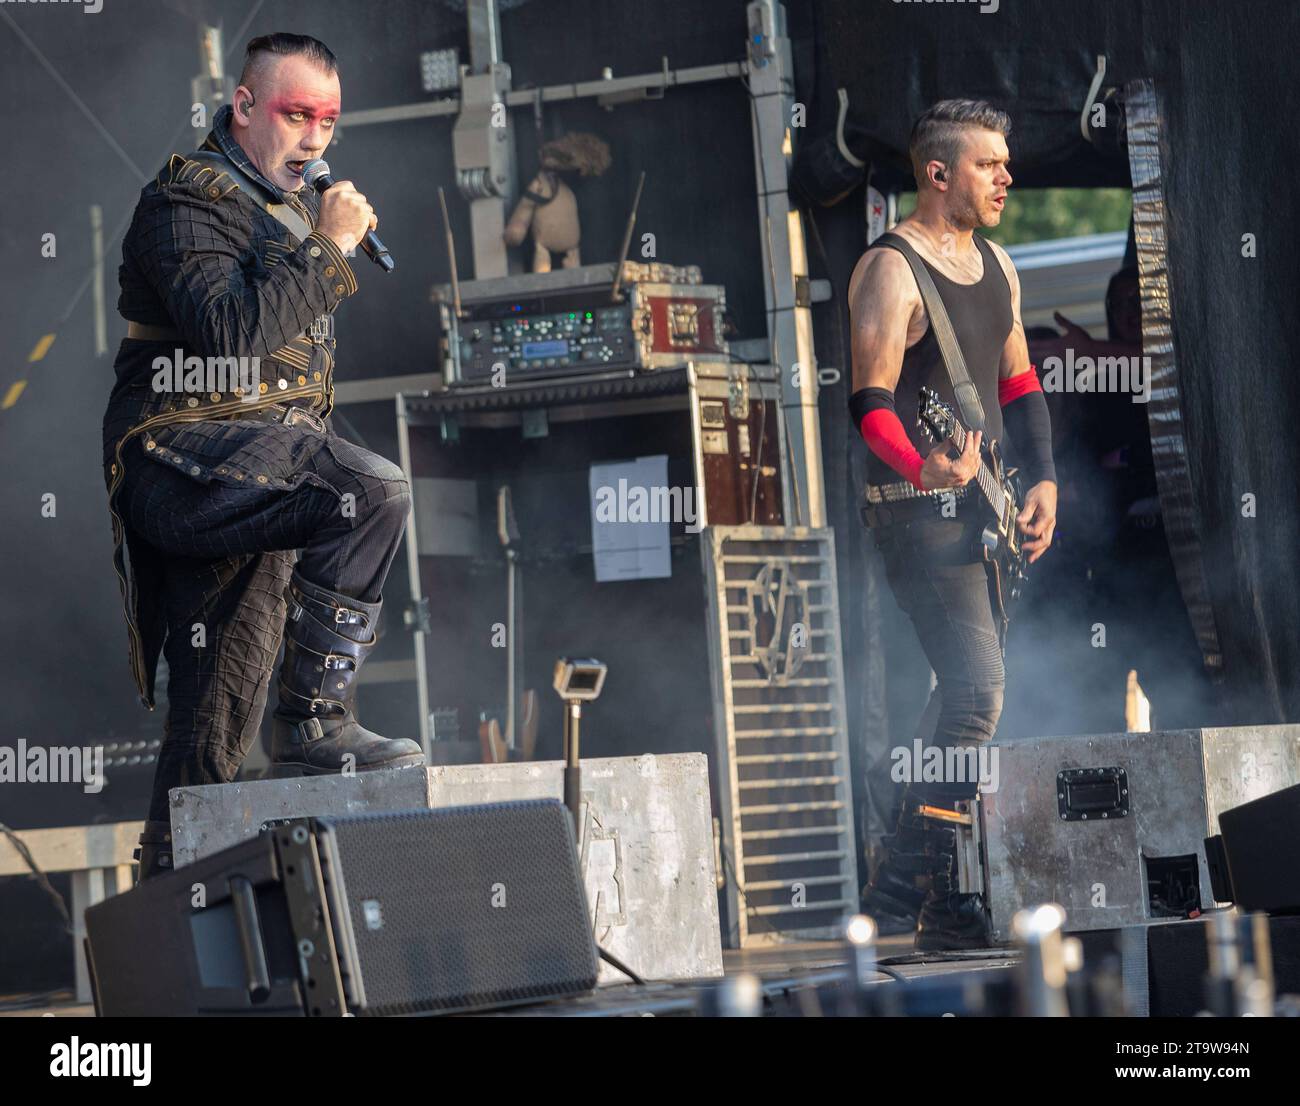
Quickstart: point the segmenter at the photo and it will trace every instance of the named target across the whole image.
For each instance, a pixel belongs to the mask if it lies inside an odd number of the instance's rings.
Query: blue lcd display
[[[551,341],[525,342],[522,346],[522,356],[526,359],[554,357],[568,355],[569,347],[567,340],[549,340]]]

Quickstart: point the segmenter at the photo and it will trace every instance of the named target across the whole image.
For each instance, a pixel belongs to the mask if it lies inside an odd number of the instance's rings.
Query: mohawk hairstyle
[[[978,129],[996,131],[1007,137],[1011,130],[1011,120],[1007,114],[984,101],[965,99],[950,99],[936,103],[918,117],[913,126],[909,142],[909,152],[917,185],[925,183],[925,166],[931,161],[941,161],[951,169],[959,156],[963,130]]]
[[[251,83],[273,56],[301,56],[307,58],[329,73],[337,72],[338,64],[336,56],[325,44],[313,37],[288,33],[274,33],[252,39],[247,46],[239,83],[252,89]]]

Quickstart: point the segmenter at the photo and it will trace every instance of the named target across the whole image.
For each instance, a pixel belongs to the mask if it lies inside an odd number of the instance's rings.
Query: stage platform
[[[680,983],[618,984],[603,986],[593,994],[576,998],[555,1000],[489,1012],[478,1016],[606,1017],[629,1016],[689,1016],[695,1013],[702,992],[716,985],[716,981],[689,981]],[[807,991],[842,978],[846,963],[842,945],[835,942],[808,942],[752,949],[723,951],[724,971],[729,978],[746,972],[758,976],[768,995]],[[1014,949],[985,950],[965,953],[914,954],[910,936],[884,937],[877,942],[877,956],[882,965],[906,980],[939,977],[962,972],[1007,970],[1019,961]],[[0,997],[0,1017],[29,1016],[94,1017],[93,1006],[75,1002],[71,991],[53,995]],[[878,985],[898,986],[898,981],[881,972]]]
[[[1204,919],[1082,934],[1086,967],[1093,970],[1110,969],[1114,997],[1129,1017],[1191,1017],[1204,1007],[1204,980],[1207,967]],[[1021,953],[1013,948],[941,953],[914,953],[910,936],[882,937],[875,946],[877,972],[867,987],[901,989],[879,997],[892,1015],[933,1016],[1004,1016],[1018,1013],[1013,984]],[[836,942],[805,942],[723,951],[724,979],[748,973],[758,978],[766,998],[767,1016],[813,1016],[841,1012],[829,1008],[840,1001],[847,963],[844,946]],[[670,983],[609,984],[588,995],[483,1012],[474,1016],[525,1017],[694,1016],[711,994],[716,999],[718,980],[694,980]],[[1300,996],[1300,914],[1270,918],[1271,955],[1277,996]],[[0,1017],[29,1016],[92,1017],[93,1006],[76,1002],[71,990],[53,994],[0,996]],[[1300,998],[1292,998],[1287,1007],[1300,1013]]]

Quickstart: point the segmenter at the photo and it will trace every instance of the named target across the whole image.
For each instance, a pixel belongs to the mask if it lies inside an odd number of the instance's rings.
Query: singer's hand
[[[344,254],[356,248],[367,232],[377,227],[377,217],[365,196],[357,191],[352,182],[347,180],[337,182],[322,193],[320,213],[316,230],[330,237]]]

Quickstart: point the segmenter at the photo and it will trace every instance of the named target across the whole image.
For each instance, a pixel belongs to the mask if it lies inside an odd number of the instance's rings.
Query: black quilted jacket
[[[116,379],[103,421],[103,460],[115,545],[114,555],[128,624],[132,670],[142,702],[152,709],[157,660],[165,631],[158,582],[162,555],[125,529],[115,507],[127,464],[144,462],[140,443],[199,420],[209,424],[202,440],[229,456],[238,452],[249,430],[248,413],[275,403],[308,406],[327,416],[332,402],[333,339],[318,321],[358,288],[349,263],[331,239],[314,231],[300,241],[267,210],[268,197],[288,204],[314,227],[320,198],[308,188],[297,194],[284,193],[257,171],[229,134],[230,106],[220,109],[202,149],[221,152],[266,192],[254,197],[218,168],[175,153],[155,180],[143,189],[123,245],[118,311],[128,320],[173,332],[173,337],[150,341],[124,338],[115,361]],[[174,355],[178,348],[183,356],[259,358],[259,396],[238,391],[201,393],[154,390],[154,358]],[[205,480],[231,478],[216,475],[217,456],[185,458],[185,467]],[[286,484],[291,473],[280,470],[271,478]]]

